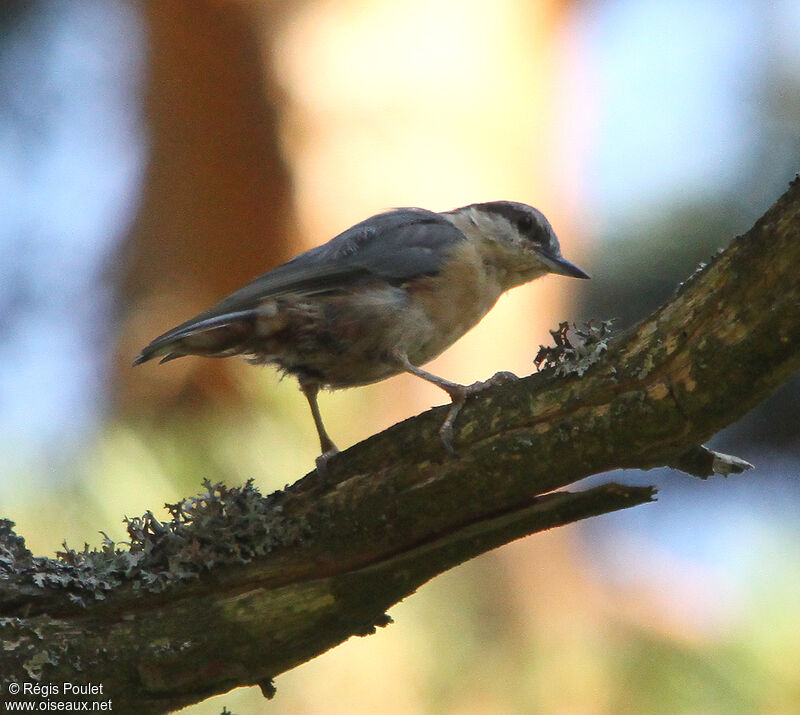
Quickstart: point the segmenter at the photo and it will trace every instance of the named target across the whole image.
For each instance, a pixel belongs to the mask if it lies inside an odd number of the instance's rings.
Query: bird
[[[426,371],[422,366],[443,352],[479,322],[506,291],[550,273],[587,280],[589,275],[562,256],[558,239],[545,216],[531,205],[502,200],[471,204],[442,213],[418,208],[393,208],[363,220],[326,242],[259,276],[212,307],[155,338],[135,357],[134,366],[158,357],[162,363],[190,355],[218,358],[240,355],[254,365],[274,365],[284,374],[294,376],[307,399],[320,443],[321,455],[315,460],[320,475],[326,472],[328,460],[339,451],[324,426],[318,403],[319,389],[333,390],[371,384],[406,371],[443,389],[451,398],[451,408],[439,432],[444,447],[453,455],[454,423],[467,397],[495,382],[516,378],[511,373],[499,373],[490,380],[465,386]]]

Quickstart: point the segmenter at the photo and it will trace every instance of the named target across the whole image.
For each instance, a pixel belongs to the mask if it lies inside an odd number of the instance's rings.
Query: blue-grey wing
[[[398,209],[373,216],[355,225],[324,244],[308,251],[256,279],[246,286],[232,294],[211,309],[215,312],[246,309],[267,298],[290,293],[302,295],[343,290],[377,279],[401,282],[425,275],[433,275],[439,271],[450,248],[466,238],[450,221],[436,213],[421,209]]]
[[[146,350],[159,348],[188,333],[217,328],[225,324],[228,318],[236,320],[266,299],[288,294],[307,295],[347,291],[383,280],[395,284],[438,273],[451,249],[466,238],[449,220],[434,212],[415,208],[402,208],[378,214],[355,225],[324,244],[306,252],[254,280],[216,305],[157,338]]]

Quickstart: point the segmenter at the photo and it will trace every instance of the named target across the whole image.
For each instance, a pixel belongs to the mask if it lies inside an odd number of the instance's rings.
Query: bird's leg
[[[330,458],[339,452],[336,446],[327,433],[324,426],[318,404],[317,397],[319,386],[315,384],[310,384],[301,382],[300,387],[309,404],[320,442],[321,451],[321,455],[316,458],[316,464],[319,474],[324,477],[327,471],[327,463]]]
[[[421,378],[445,390],[451,398],[452,404],[447,416],[439,431],[440,437],[447,451],[454,456],[458,456],[452,444],[454,433],[454,424],[465,402],[467,397],[495,385],[519,378],[511,372],[498,372],[488,380],[471,384],[467,386],[456,383],[431,373],[412,364],[406,355],[398,352],[393,355],[404,370]]]

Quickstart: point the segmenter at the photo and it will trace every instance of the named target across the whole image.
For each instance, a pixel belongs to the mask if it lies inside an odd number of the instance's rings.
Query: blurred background
[[[466,383],[503,369],[529,374],[536,351],[559,321],[616,318],[620,328],[643,318],[731,236],[744,231],[776,200],[800,166],[800,8],[796,0],[550,0],[405,0],[192,0],[4,0],[0,10],[0,516],[13,519],[35,553],[52,555],[65,537],[72,546],[125,535],[121,518],[198,491],[203,478],[237,484],[250,477],[266,493],[310,470],[318,450],[312,420],[294,382],[236,361],[185,360],[130,369],[142,345],[274,265],[386,207],[416,205],[438,210],[499,198],[528,202],[545,211],[560,236],[564,254],[594,275],[590,283],[550,277],[505,296],[488,318],[430,369]],[[186,712],[407,713],[800,712],[799,381],[795,379],[759,409],[712,442],[758,465],[749,475],[702,482],[668,470],[601,477],[660,487],[659,502],[514,543],[443,575],[390,612],[397,623],[367,639],[356,639],[278,679],[278,696],[268,704],[256,689],[239,689]],[[439,390],[413,378],[398,377],[382,384],[321,397],[329,431],[342,448],[445,399]]]

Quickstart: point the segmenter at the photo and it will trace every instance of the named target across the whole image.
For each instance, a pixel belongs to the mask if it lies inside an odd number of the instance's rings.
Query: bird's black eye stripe
[[[539,227],[533,216],[526,214],[517,220],[517,227],[520,234],[533,243],[541,245],[544,243],[545,237]]]
[[[480,209],[505,218],[510,224],[516,228],[520,235],[537,244],[542,244],[546,239],[546,234],[534,210],[527,206],[513,202],[498,201],[476,205]]]

